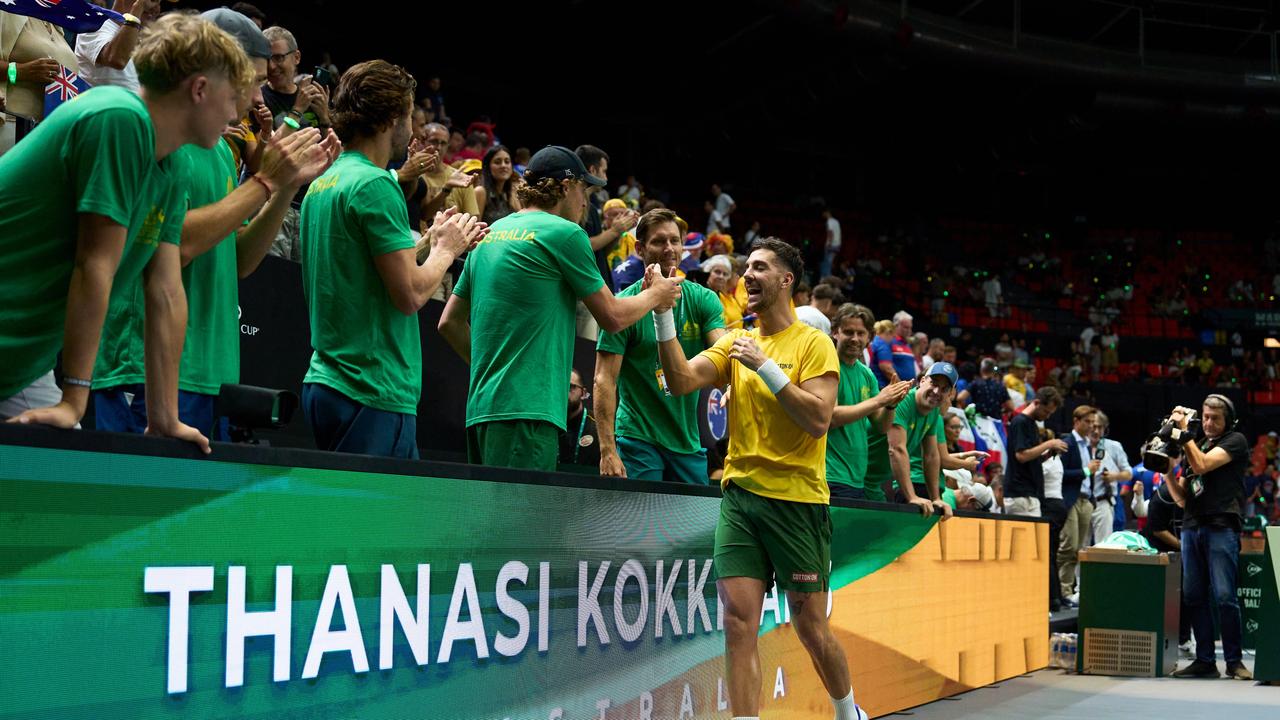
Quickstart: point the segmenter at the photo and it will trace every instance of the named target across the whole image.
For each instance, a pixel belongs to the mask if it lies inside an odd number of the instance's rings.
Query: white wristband
[[[769,359],[757,369],[757,373],[769,389],[775,396],[781,392],[791,381],[774,360]]]
[[[654,311],[653,315],[654,319],[655,330],[658,343],[676,339],[676,331],[673,310],[668,310],[663,312]]]

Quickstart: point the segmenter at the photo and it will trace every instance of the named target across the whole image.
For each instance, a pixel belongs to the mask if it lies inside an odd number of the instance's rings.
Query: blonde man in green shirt
[[[598,341],[595,381],[595,417],[600,445],[600,475],[707,485],[709,481],[705,449],[701,447],[697,416],[698,394],[675,397],[670,392],[662,372],[652,314],[618,333],[602,332]],[[689,359],[713,345],[725,332],[722,306],[716,293],[702,286],[690,283],[681,286],[681,296],[674,309],[680,343]],[[674,276],[683,255],[683,238],[674,211],[660,207],[643,215],[636,227],[637,250],[646,266],[657,264],[667,278]],[[618,297],[629,297],[642,292],[643,278],[620,292]]]
[[[214,427],[215,403],[222,385],[240,383],[238,280],[253,272],[266,254],[298,189],[325,170],[341,150],[341,144],[331,130],[324,138],[318,130],[308,129],[285,138],[282,133],[270,138],[257,173],[238,188],[234,154],[225,136],[211,149],[188,143],[173,154],[186,164],[188,209],[181,230],[182,277],[188,300],[188,322],[179,375],[179,419],[214,440],[226,440],[224,427]],[[95,427],[100,430],[143,433],[146,424],[143,352],[142,292],[139,286],[131,296],[117,296],[112,301],[95,371],[94,389]],[[252,90],[241,97],[238,111],[243,117],[253,104],[261,104],[261,83],[265,83],[270,46],[262,32],[248,17],[226,8],[216,8],[200,15],[236,39],[249,57],[256,76]]]
[[[133,55],[143,90],[139,96],[113,86],[93,89],[66,104],[0,160],[0,276],[6,277],[6,298],[0,316],[0,413],[16,422],[74,428],[85,414],[101,332],[112,296],[133,290],[133,283],[142,278],[146,325],[144,344],[148,418],[147,433],[192,441],[208,453],[208,440],[202,433],[180,421],[177,408],[178,372],[187,317],[187,303],[182,284],[179,239],[186,208],[185,165],[171,155],[188,142],[212,149],[237,113],[237,103],[254,81],[253,69],[238,43],[210,22],[186,15],[171,15],[156,21]],[[66,390],[50,408],[28,398],[34,384],[48,383],[60,350]]]
[[[604,331],[617,333],[637,322],[656,307],[673,305],[679,297],[682,278],[658,277],[651,287],[629,297],[615,297],[600,276],[587,235],[577,223],[586,210],[588,188],[604,186],[604,181],[589,174],[581,159],[566,147],[548,146],[531,157],[518,195],[524,208],[495,222],[486,238],[469,256],[440,320],[439,331],[471,368],[466,417],[469,460],[478,464],[544,470],[555,470],[560,434],[566,430],[565,400],[568,390],[576,323],[577,300],[581,299]]]

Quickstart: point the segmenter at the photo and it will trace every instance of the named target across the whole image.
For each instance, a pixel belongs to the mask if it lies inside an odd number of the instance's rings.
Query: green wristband
[[[301,129],[301,125],[292,117],[287,116],[283,118],[282,123],[290,127],[295,130]]]
[[[10,84],[16,84],[18,80],[17,62],[10,62],[8,65],[8,79]]]

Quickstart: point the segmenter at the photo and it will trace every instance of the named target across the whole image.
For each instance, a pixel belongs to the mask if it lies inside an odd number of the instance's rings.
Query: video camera
[[[1172,470],[1171,458],[1181,455],[1182,439],[1175,440],[1174,435],[1177,425],[1171,418],[1166,418],[1156,432],[1147,440],[1142,453],[1144,466],[1150,471],[1162,473],[1166,473]],[[1187,416],[1187,429],[1180,433],[1184,435],[1189,434],[1193,437],[1199,438],[1202,430],[1201,420],[1193,409]]]

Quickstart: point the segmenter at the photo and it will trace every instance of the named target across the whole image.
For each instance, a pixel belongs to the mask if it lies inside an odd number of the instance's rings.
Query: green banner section
[[[0,445],[0,647],[6,648],[0,715],[7,718],[406,718],[597,718],[602,708],[644,698],[657,687],[719,657],[723,651],[722,622],[711,559],[718,498],[239,464]],[[918,543],[933,523],[899,512],[833,508],[833,590],[876,571]],[[788,617],[776,598],[766,609],[762,633]],[[674,715],[676,709],[651,708],[652,717]]]

